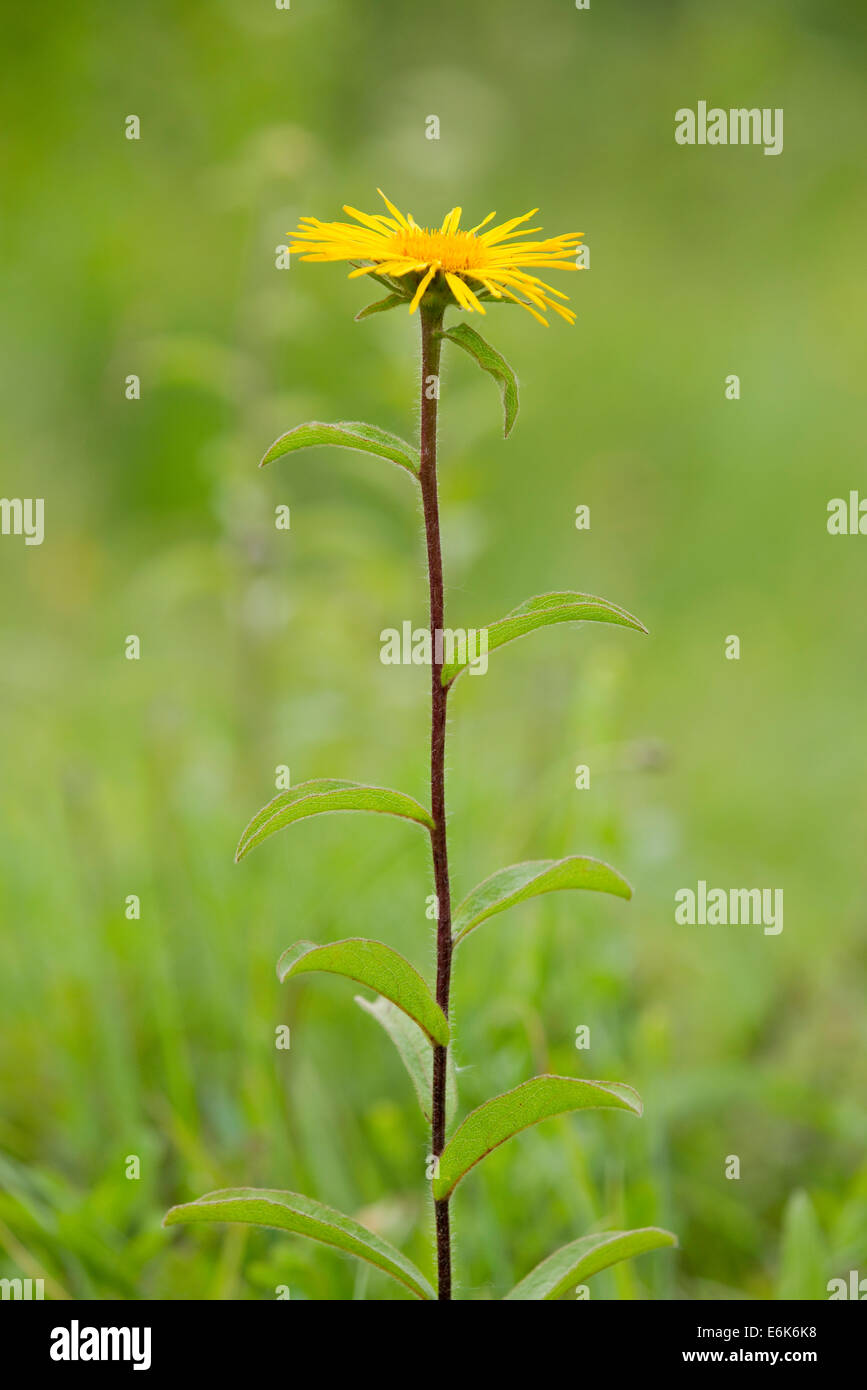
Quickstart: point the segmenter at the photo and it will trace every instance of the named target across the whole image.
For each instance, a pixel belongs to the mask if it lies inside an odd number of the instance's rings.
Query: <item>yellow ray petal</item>
[[[480,240],[491,246],[500,241],[511,232],[513,228],[528,220],[537,212],[539,208],[534,208],[524,215],[510,220],[484,233]]]
[[[358,278],[369,273],[374,272],[379,273],[381,268],[379,264],[373,264],[356,268],[349,272],[348,278]]]
[[[521,292],[527,299],[541,307],[546,307],[544,298],[526,277],[517,273],[508,275],[497,274],[495,278],[497,282],[505,288],[510,285]]]
[[[483,305],[474,292],[464,279],[460,279],[469,306],[475,311],[485,315],[486,311]]]
[[[404,216],[390,200],[386,196],[378,187],[377,191],[391,214],[397,221],[401,227],[405,229],[409,227],[413,220],[410,213],[408,222]]]
[[[435,275],[438,268],[438,263],[433,263],[419,284],[410,305],[409,312],[411,313],[415,311],[428,285]]]
[[[539,322],[544,326],[549,326],[546,320],[530,305],[513,293],[505,284],[502,288],[505,295],[514,302],[520,305],[524,308]]]
[[[502,298],[501,292],[489,278],[479,272],[469,271],[466,273],[473,278],[478,280],[484,287],[494,298],[498,299]]]
[[[441,235],[453,235],[457,229],[462,211],[461,207],[454,207],[446,216],[440,229]]]
[[[484,226],[494,218],[496,214],[495,212],[490,212],[483,220],[470,230],[470,235],[474,235]]]
[[[485,313],[484,307],[462,279],[458,276],[447,272],[446,277],[447,282],[460,306],[470,311]]]
[[[382,223],[389,227],[394,227],[393,219],[388,219],[383,216],[378,214],[370,215],[363,213],[349,205],[344,205],[343,210],[349,215],[356,218],[362,224],[380,235],[384,235]]]

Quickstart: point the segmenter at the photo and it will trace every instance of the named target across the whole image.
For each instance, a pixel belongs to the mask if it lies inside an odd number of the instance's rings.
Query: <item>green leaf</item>
[[[299,425],[281,436],[272,444],[259,463],[261,467],[286,454],[302,449],[321,446],[338,446],[377,455],[396,463],[418,478],[420,470],[418,451],[398,436],[376,426],[362,422],[323,423],[314,421]]]
[[[504,437],[508,437],[518,412],[518,386],[516,376],[505,358],[468,325],[461,323],[442,332],[440,336],[446,338],[460,346],[474,358],[480,367],[494,377],[501,389],[504,411]]]
[[[505,1296],[505,1300],[530,1301],[552,1300],[599,1271],[621,1261],[658,1248],[677,1246],[677,1237],[662,1228],[649,1227],[626,1232],[608,1232],[586,1236],[560,1248],[541,1262]]]
[[[220,1190],[206,1194],[194,1202],[172,1207],[164,1219],[164,1226],[205,1222],[237,1222],[292,1232],[340,1249],[374,1265],[392,1276],[424,1301],[436,1298],[433,1289],[415,1265],[393,1246],[351,1218],[313,1199],[292,1192],[250,1188]]]
[[[236,862],[240,862],[251,850],[276,831],[294,822],[313,815],[341,811],[366,811],[390,814],[417,822],[429,829],[434,828],[431,814],[412,798],[402,793],[339,779],[313,779],[281,792],[255,815],[242,834],[236,853]]]
[[[465,1119],[440,1154],[439,1175],[432,1183],[434,1199],[448,1198],[465,1174],[493,1149],[523,1130],[549,1117],[571,1111],[602,1107],[628,1110],[638,1115],[642,1114],[642,1104],[636,1092],[627,1085],[575,1079],[545,1074],[531,1079],[480,1106]]]
[[[620,625],[646,633],[647,629],[638,619],[619,606],[599,597],[572,591],[564,591],[536,596],[520,604],[505,617],[488,627],[488,652],[543,627],[561,623],[596,621]],[[444,687],[450,684],[467,668],[468,661],[458,660],[442,665],[441,678]]]
[[[415,1090],[423,1117],[429,1124],[432,1118],[431,1109],[433,1058],[431,1049],[424,1036],[403,1012],[387,999],[381,997],[372,1002],[360,996],[355,996],[355,1002],[377,1020],[392,1040],[403,1062]],[[458,1105],[457,1084],[452,1050],[450,1048],[447,1061],[446,1096],[447,1117],[453,1116]]]
[[[355,316],[355,321],[361,321],[371,316],[400,306],[407,303],[407,296],[393,293],[380,300],[370,304],[358,312]]]
[[[422,976],[400,953],[380,942],[361,938],[351,938],[320,946],[308,941],[297,941],[281,955],[277,965],[278,978],[283,982],[292,976],[307,972],[324,971],[345,976],[372,989],[390,1000],[420,1027],[431,1043],[448,1046],[449,1027],[442,1010],[432,996]]]
[[[355,260],[348,262],[356,269],[366,268],[366,275],[358,278],[375,281],[403,299],[408,304],[412,297],[412,289],[408,290],[406,284],[399,278],[377,272],[367,262]]]
[[[604,892],[628,899],[633,895],[630,885],[617,871],[601,861],[586,856],[572,856],[557,860],[527,861],[501,869],[478,885],[457,908],[453,923],[455,945],[483,921],[515,904],[544,893],[568,889],[582,889]]]

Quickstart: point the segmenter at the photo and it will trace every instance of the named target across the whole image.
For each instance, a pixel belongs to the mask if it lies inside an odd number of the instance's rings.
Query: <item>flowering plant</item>
[[[576,314],[560,302],[567,297],[534,274],[540,268],[573,270],[581,233],[528,241],[539,228],[520,229],[533,212],[492,227],[493,213],[468,231],[460,230],[461,208],[452,208],[438,231],[423,228],[382,196],[388,213],[367,214],[346,206],[351,223],[302,219],[291,248],[309,261],[351,263],[350,278],[371,277],[387,289],[387,296],[359,312],[358,319],[405,305],[419,314],[421,335],[420,439],[418,448],[376,426],[358,422],[311,422],[294,427],[269,447],[262,464],[313,445],[336,445],[380,456],[400,465],[420,488],[427,546],[431,651],[430,808],[402,792],[343,780],[315,779],[283,791],[251,819],[237,848],[238,861],[275,832],[313,815],[337,811],[370,811],[398,816],[425,828],[430,838],[437,922],[435,992],[408,961],[385,943],[355,937],[324,945],[298,940],[283,953],[276,968],[281,982],[313,970],[346,976],[377,992],[376,1001],[359,1000],[391,1036],[410,1075],[431,1131],[430,1178],[436,1230],[436,1286],[400,1251],[351,1218],[299,1193],[256,1189],[222,1189],[170,1210],[165,1223],[242,1222],[294,1232],[342,1249],[386,1271],[419,1299],[450,1300],[453,1286],[450,1200],[458,1183],[493,1149],[531,1125],[557,1114],[602,1107],[642,1114],[641,1099],[627,1084],[539,1075],[482,1104],[453,1129],[457,1100],[451,1052],[450,989],[454,953],[480,924],[512,905],[550,891],[581,888],[631,898],[631,887],[614,868],[581,855],[516,863],[491,874],[453,909],[447,845],[445,763],[447,701],[454,685],[470,663],[465,652],[444,651],[444,589],[437,478],[437,429],[440,359],[444,340],[466,350],[501,387],[507,436],[519,411],[517,381],[505,358],[465,322],[443,326],[448,309],[484,315],[490,302],[515,302],[543,324],[550,310],[571,324]],[[651,1227],[586,1235],[552,1253],[505,1295],[523,1301],[552,1300],[600,1269],[645,1251],[677,1243],[671,1232]],[[575,591],[560,591],[530,598],[487,628],[487,652],[553,623],[601,621],[645,632],[640,620],[610,601]]]

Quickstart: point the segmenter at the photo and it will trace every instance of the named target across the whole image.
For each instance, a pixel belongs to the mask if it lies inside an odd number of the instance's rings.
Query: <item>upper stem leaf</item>
[[[375,314],[393,309],[407,302],[405,295],[393,293],[380,300],[373,302],[359,311],[355,316],[355,321],[361,321]]]
[[[215,1190],[190,1203],[172,1207],[164,1218],[164,1225],[206,1222],[237,1222],[293,1232],[348,1252],[388,1273],[421,1300],[435,1300],[434,1290],[414,1264],[392,1245],[351,1218],[311,1198],[292,1192],[250,1188]]]
[[[510,612],[506,617],[495,622],[487,628],[488,652],[538,629],[552,624],[589,621],[607,622],[647,633],[645,626],[625,609],[603,598],[574,591],[561,591],[536,596],[525,601]],[[462,661],[460,658],[443,664],[441,674],[442,685],[450,685],[469,665],[469,650]]]
[[[585,1236],[558,1249],[541,1262],[505,1296],[505,1300],[528,1301],[553,1300],[597,1272],[621,1261],[658,1248],[677,1246],[677,1236],[661,1228],[648,1227],[625,1232],[612,1231]]]
[[[458,907],[453,920],[454,941],[455,945],[483,921],[517,903],[547,892],[569,889],[582,889],[604,892],[628,899],[633,895],[630,885],[618,872],[603,862],[588,856],[571,856],[558,860],[527,861],[501,869],[475,887]]]
[[[504,438],[508,436],[514,424],[519,408],[517,379],[513,370],[503,356],[495,349],[475,330],[465,323],[461,323],[442,331],[441,336],[460,346],[474,358],[482,369],[488,372],[497,382],[501,389],[504,411]]]
[[[358,270],[365,266],[367,272],[365,276],[360,278],[375,281],[391,291],[405,302],[409,302],[412,296],[412,291],[408,291],[407,286],[398,278],[382,274],[374,270],[371,264],[355,260],[348,263]]]
[[[340,811],[367,811],[390,814],[417,822],[429,829],[433,829],[433,821],[429,812],[411,797],[399,792],[338,779],[313,779],[281,792],[255,815],[242,834],[236,853],[238,862],[256,846],[276,831],[296,821],[317,814]]]
[[[448,1046],[449,1027],[442,1010],[436,1002],[422,976],[401,954],[381,942],[359,938],[351,938],[320,946],[308,941],[297,941],[281,955],[277,965],[277,975],[282,983],[291,976],[307,972],[324,971],[345,976],[372,989],[390,1000],[421,1028],[430,1042]]]
[[[424,1035],[405,1014],[388,999],[381,997],[372,1002],[357,994],[355,1002],[378,1021],[393,1042],[415,1089],[422,1115],[429,1124],[432,1120],[432,1095],[433,1053]],[[447,1124],[455,1113],[458,1101],[456,1076],[453,1051],[450,1047],[447,1059],[446,1082],[446,1102]]]
[[[467,1172],[493,1149],[526,1128],[549,1117],[571,1111],[601,1107],[627,1110],[639,1116],[642,1112],[642,1103],[636,1092],[625,1084],[583,1080],[545,1074],[531,1079],[480,1106],[465,1119],[445,1146],[439,1158],[439,1176],[431,1182],[435,1200],[447,1199]]]
[[[299,425],[281,436],[271,445],[261,460],[260,467],[288,453],[307,448],[321,446],[338,446],[377,455],[396,463],[418,479],[420,470],[419,454],[414,447],[399,437],[384,429],[364,422],[346,422],[326,423],[315,421]]]

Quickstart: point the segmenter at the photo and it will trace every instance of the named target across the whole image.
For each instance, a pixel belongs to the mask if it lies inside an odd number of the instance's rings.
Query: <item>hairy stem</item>
[[[447,847],[445,795],[445,748],[447,693],[441,682],[441,645],[436,641],[444,626],[444,596],[437,481],[437,417],[443,308],[422,305],[420,311],[422,349],[420,467],[429,579],[431,648],[431,733],[430,756],[431,810],[434,823],[431,833],[432,856],[437,909],[437,971],[436,998],[447,1018],[449,1010],[452,946],[451,910]],[[432,1154],[439,1157],[445,1145],[447,1048],[436,1045],[433,1056],[432,1111]],[[451,1243],[448,1200],[435,1202],[439,1300],[451,1300]]]

